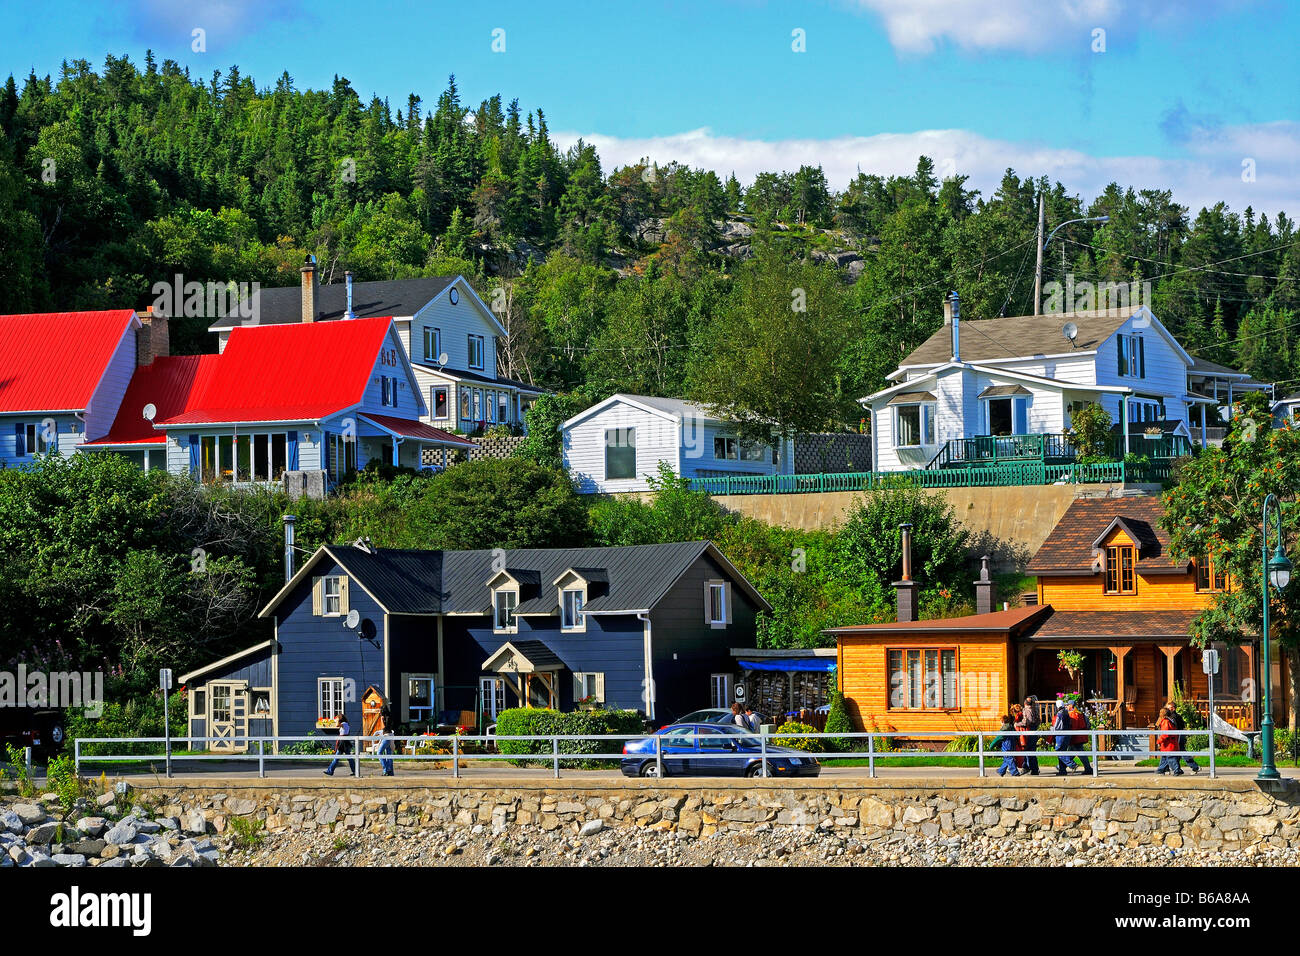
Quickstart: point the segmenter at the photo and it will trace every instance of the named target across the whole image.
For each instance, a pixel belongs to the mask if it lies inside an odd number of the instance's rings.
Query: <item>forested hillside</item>
[[[1048,226],[1076,217],[1109,214],[1109,224],[1069,226],[1057,235],[1047,256],[1045,279],[1152,281],[1155,311],[1194,352],[1287,386],[1299,378],[1300,251],[1293,221],[1275,210],[1185,209],[1167,192],[1114,185],[1086,205],[1068,187],[1008,171],[992,195],[979,195],[960,174],[941,181],[925,156],[910,177],[861,172],[850,184],[828,184],[820,168],[764,173],[745,185],[727,171],[639,165],[609,169],[586,143],[562,152],[550,138],[543,108],[496,96],[469,108],[452,79],[436,100],[364,101],[341,75],[328,90],[300,90],[286,73],[268,87],[232,68],[201,80],[171,63],[110,57],[98,72],[87,61],[68,62],[58,78],[9,77],[0,93],[0,311],[145,306],[154,282],[171,278],[293,284],[305,254],[316,254],[327,282],[350,270],[361,280],[465,271],[500,310],[511,334],[502,373],[557,388],[601,395],[620,390],[722,399],[724,388],[755,393],[809,389],[800,428],[857,422],[855,398],[876,388],[895,362],[939,325],[942,293],[956,287],[968,318],[1031,311],[1037,191],[1047,193]],[[211,348],[196,318],[173,338],[186,351]],[[807,313],[790,322],[795,289],[805,290]]]

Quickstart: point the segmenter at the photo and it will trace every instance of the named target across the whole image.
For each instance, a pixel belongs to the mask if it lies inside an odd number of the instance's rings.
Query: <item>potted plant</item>
[[[1058,669],[1066,671],[1072,679],[1076,679],[1083,666],[1084,658],[1083,653],[1076,650],[1063,650],[1058,651]]]

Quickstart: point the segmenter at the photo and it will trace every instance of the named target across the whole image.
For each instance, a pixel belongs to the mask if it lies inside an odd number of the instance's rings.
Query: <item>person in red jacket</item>
[[[1158,729],[1166,732],[1157,735],[1157,748],[1161,755],[1159,764],[1155,772],[1159,775],[1170,771],[1175,775],[1182,775],[1179,758],[1168,754],[1179,750],[1179,738],[1167,732],[1177,729],[1174,723],[1171,719],[1167,708],[1162,707],[1157,724]]]
[[[1092,769],[1089,759],[1084,753],[1085,749],[1090,749],[1091,736],[1086,734],[1073,734],[1070,749],[1078,753],[1078,759],[1085,774],[1092,774]],[[1068,705],[1068,721],[1071,730],[1091,730],[1091,725],[1087,717],[1080,708],[1077,702],[1071,699]]]

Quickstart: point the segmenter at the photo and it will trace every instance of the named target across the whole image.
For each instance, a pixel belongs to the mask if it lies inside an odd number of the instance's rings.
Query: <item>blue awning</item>
[[[829,672],[835,668],[836,659],[831,657],[809,657],[807,658],[775,658],[756,660],[739,660],[738,665],[745,670],[791,672]]]

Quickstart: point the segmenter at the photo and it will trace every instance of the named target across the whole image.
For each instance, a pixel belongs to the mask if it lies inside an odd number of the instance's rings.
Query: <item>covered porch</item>
[[[536,640],[505,641],[481,666],[488,719],[493,718],[502,710],[515,707],[560,709],[560,680],[567,669],[562,661],[543,641]]]

